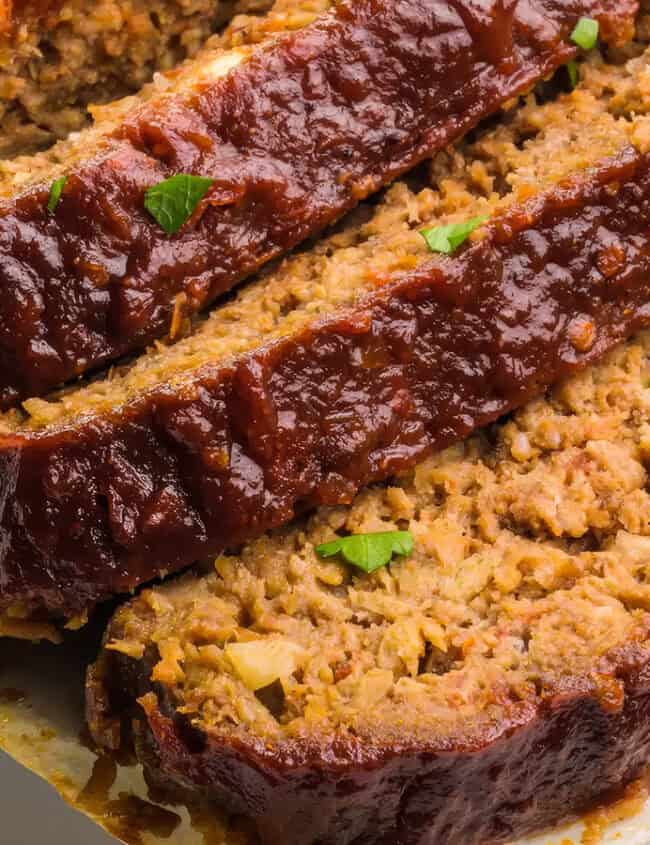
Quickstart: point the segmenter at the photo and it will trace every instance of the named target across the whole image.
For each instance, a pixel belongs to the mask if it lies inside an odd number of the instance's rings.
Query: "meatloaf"
[[[649,100],[647,55],[614,67],[595,58],[583,68],[585,83],[569,95],[540,107],[534,101],[471,145],[437,157],[429,173],[438,190],[399,182],[376,209],[365,208],[335,236],[288,260],[213,313],[189,338],[142,357],[132,366],[51,400],[29,400],[25,415],[6,413],[0,438],[0,607],[5,631],[27,619],[81,617],[96,602],[287,522],[296,512],[316,505],[349,502],[360,486],[390,476],[501,415],[553,381],[600,358],[611,346],[650,320],[650,119],[643,112]],[[488,214],[493,216],[455,256],[431,258],[418,229]]]
[[[213,798],[253,818],[261,843],[291,845],[420,845],[495,845],[541,829],[584,811],[642,773],[650,760],[650,500],[648,485],[650,462],[650,336],[647,332],[505,421],[427,460],[389,484],[362,492],[349,507],[321,508],[310,520],[255,541],[238,554],[218,557],[210,574],[191,574],[144,593],[118,610],[108,629],[102,655],[88,677],[88,716],[95,738],[111,748],[130,741],[130,733],[153,782]],[[414,550],[368,575],[337,557],[322,558],[315,548],[340,536],[410,530]]]
[[[0,186],[0,287],[0,404],[35,395],[176,331],[183,321],[261,265],[332,222],[366,196],[466,132],[481,119],[573,57],[577,49],[570,37],[577,20],[586,14],[599,21],[603,39],[620,44],[631,37],[636,0],[526,0],[478,5],[472,0],[344,0],[304,28],[256,47],[204,54],[175,77],[170,86],[122,108],[109,109],[107,119],[44,159],[26,163]],[[154,187],[160,213],[157,220],[149,190]]]
[[[207,37],[242,5],[231,0],[86,0],[2,0],[0,8],[0,158],[42,149],[55,140],[82,128],[88,120],[88,103],[104,102],[137,90],[150,81],[155,71],[171,69],[187,56],[195,54]],[[262,7],[265,0],[252,0],[243,6]]]

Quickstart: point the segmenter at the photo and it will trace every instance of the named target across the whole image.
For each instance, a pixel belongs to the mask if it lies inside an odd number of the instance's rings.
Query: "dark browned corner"
[[[458,137],[513,96],[527,90],[576,54],[568,36],[581,15],[599,19],[602,39],[618,43],[630,36],[637,3],[630,0],[501,0],[485,5],[468,0],[358,0],[338,3],[331,12],[304,29],[254,51],[252,57],[224,77],[186,94],[164,98],[135,109],[109,137],[100,154],[71,166],[59,200],[48,210],[51,185],[41,183],[0,202],[0,406],[7,407],[18,399],[41,394],[74,377],[143,347],[168,332],[176,309],[191,315],[269,260],[329,224],[369,194]],[[202,175],[215,181],[187,225],[169,237],[143,207],[146,189],[174,174]]]

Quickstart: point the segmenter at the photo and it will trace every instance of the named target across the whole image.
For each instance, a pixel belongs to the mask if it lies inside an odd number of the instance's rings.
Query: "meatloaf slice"
[[[97,741],[115,747],[134,733],[139,756],[155,782],[215,799],[253,818],[261,842],[270,845],[416,845],[495,845],[541,829],[586,810],[641,773],[650,761],[650,497],[647,486],[650,463],[650,336],[647,332],[502,423],[428,460],[389,484],[359,494],[350,507],[322,508],[309,520],[249,544],[240,555],[218,557],[210,574],[186,576],[144,593],[119,609],[110,623],[100,659],[88,675],[88,718]],[[314,551],[318,545],[348,535],[402,530],[413,534],[413,552],[370,574]]]
[[[492,420],[562,376],[593,361],[650,319],[650,162],[646,114],[648,63],[645,56],[609,69],[598,58],[585,67],[585,85],[559,101],[539,108],[534,102],[466,149],[437,157],[431,170],[439,191],[424,188],[418,195],[400,182],[366,222],[348,223],[341,232],[268,274],[206,320],[190,338],[146,356],[125,371],[63,394],[58,400],[26,402],[30,416],[5,415],[1,437],[0,602],[5,626],[40,614],[62,618],[82,615],[97,601],[280,525],[308,506],[348,502],[361,485],[387,477]],[[492,213],[493,220],[475,232],[475,241],[452,257],[430,259],[418,228]]]
[[[155,71],[171,69],[187,56],[194,55],[211,33],[239,8],[263,8],[264,0],[234,3],[230,0],[84,0],[2,0],[0,8],[0,158],[41,149],[54,141],[82,128],[88,120],[87,104],[107,101],[137,90],[150,81]]]
[[[184,315],[192,314],[266,262],[331,223],[366,196],[461,135],[514,96],[525,91],[577,53],[569,35],[580,16],[598,18],[603,38],[619,44],[632,36],[636,0],[521,0],[477,5],[471,0],[344,0],[303,29],[256,48],[202,55],[156,96],[109,111],[110,117],[45,159],[51,166],[26,165],[27,183],[16,174],[6,180],[0,218],[0,404],[41,393],[176,330]],[[148,189],[174,176],[204,181],[194,185],[198,191],[163,228],[150,212]]]

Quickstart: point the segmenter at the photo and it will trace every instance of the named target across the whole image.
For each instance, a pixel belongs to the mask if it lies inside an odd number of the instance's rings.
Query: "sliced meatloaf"
[[[632,34],[636,0],[521,0],[477,6],[474,0],[344,0],[303,28],[256,47],[203,53],[200,58],[134,102],[108,110],[106,119],[48,156],[12,169],[0,192],[0,287],[0,404],[47,391],[65,381],[177,331],[179,323],[266,262],[332,222],[372,192],[444,146],[575,55],[577,48],[569,39],[576,21],[586,14],[599,21],[603,39],[623,44]]]
[[[237,3],[230,0],[78,0],[2,0],[0,8],[0,157],[33,151],[82,128],[88,120],[87,104],[107,101],[137,90],[150,81],[155,71],[171,69],[187,56],[195,54],[206,38],[238,8],[262,8],[265,0]]]
[[[389,484],[361,493],[349,507],[322,508],[310,520],[251,543],[238,555],[218,557],[210,574],[186,576],[144,593],[118,610],[108,628],[103,653],[88,677],[88,716],[95,738],[112,748],[134,736],[139,756],[153,780],[186,795],[189,789],[252,817],[261,843],[291,845],[420,845],[492,845],[507,842],[585,811],[643,772],[650,761],[650,496],[647,489],[650,460],[650,335],[646,333],[502,423],[428,460]],[[322,558],[315,548],[350,534],[411,531],[414,550],[368,575],[337,557]]]
[[[350,501],[359,487],[394,474],[518,405],[553,381],[600,358],[611,346],[650,320],[650,176],[647,57],[642,55],[614,68],[595,58],[583,68],[585,83],[569,95],[540,107],[534,101],[471,145],[436,158],[429,174],[438,189],[398,183],[378,207],[363,209],[335,235],[268,273],[201,324],[191,337],[143,357],[132,366],[54,399],[26,402],[26,415],[6,414],[0,439],[0,608],[5,612],[4,629],[38,616],[81,617],[95,602],[282,524],[306,507]],[[492,214],[455,256],[431,258],[418,229]]]

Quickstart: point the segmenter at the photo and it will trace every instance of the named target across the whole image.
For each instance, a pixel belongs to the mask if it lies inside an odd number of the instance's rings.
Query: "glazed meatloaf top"
[[[649,167],[647,149],[647,63],[642,55],[614,67],[595,57],[583,67],[584,83],[571,94],[540,108],[534,101],[463,151],[438,157],[431,170],[439,190],[398,184],[375,210],[368,209],[336,235],[288,261],[211,316],[192,337],[145,357],[125,371],[64,394],[55,402],[27,402],[28,419],[7,414],[0,446],[3,492],[0,598],[4,632],[32,635],[34,615],[81,616],[97,601],[278,525],[312,504],[346,502],[362,484],[386,477],[495,418],[562,375],[597,359],[614,343],[647,322]],[[429,260],[419,228],[493,213],[494,217],[456,257]]]
[[[323,508],[308,520],[257,540],[239,554],[219,557],[208,575],[192,574],[145,592],[119,609],[107,630],[104,652],[88,680],[89,723],[98,741],[114,747],[135,731],[136,746],[153,779],[225,801],[233,810],[253,815],[261,842],[289,845],[364,843],[427,843],[431,845],[493,845],[559,822],[640,773],[650,755],[649,633],[650,497],[647,487],[650,458],[650,334],[644,334],[500,424],[425,461],[396,480],[359,494],[350,507]],[[410,531],[413,549],[368,574],[337,556],[324,557],[318,547],[347,536]]]
[[[631,37],[636,0],[527,0],[489,5],[489,14],[468,0],[345,0],[302,29],[258,47],[204,54],[174,77],[167,77],[168,87],[109,112],[110,117],[45,159],[56,164],[39,168],[38,160],[6,180],[0,208],[0,282],[6,295],[0,301],[0,404],[43,392],[168,334],[176,336],[182,321],[263,264],[329,224],[370,193],[457,138],[512,97],[528,89],[577,53],[570,34],[581,15],[598,19],[603,39],[619,45]]]
[[[88,120],[87,104],[107,101],[137,90],[150,80],[156,70],[169,70],[189,55],[195,54],[209,35],[238,9],[263,8],[264,0],[234,3],[229,0],[105,0],[89,3],[84,0],[2,0],[0,11],[0,158],[41,149],[54,141],[82,128]]]

